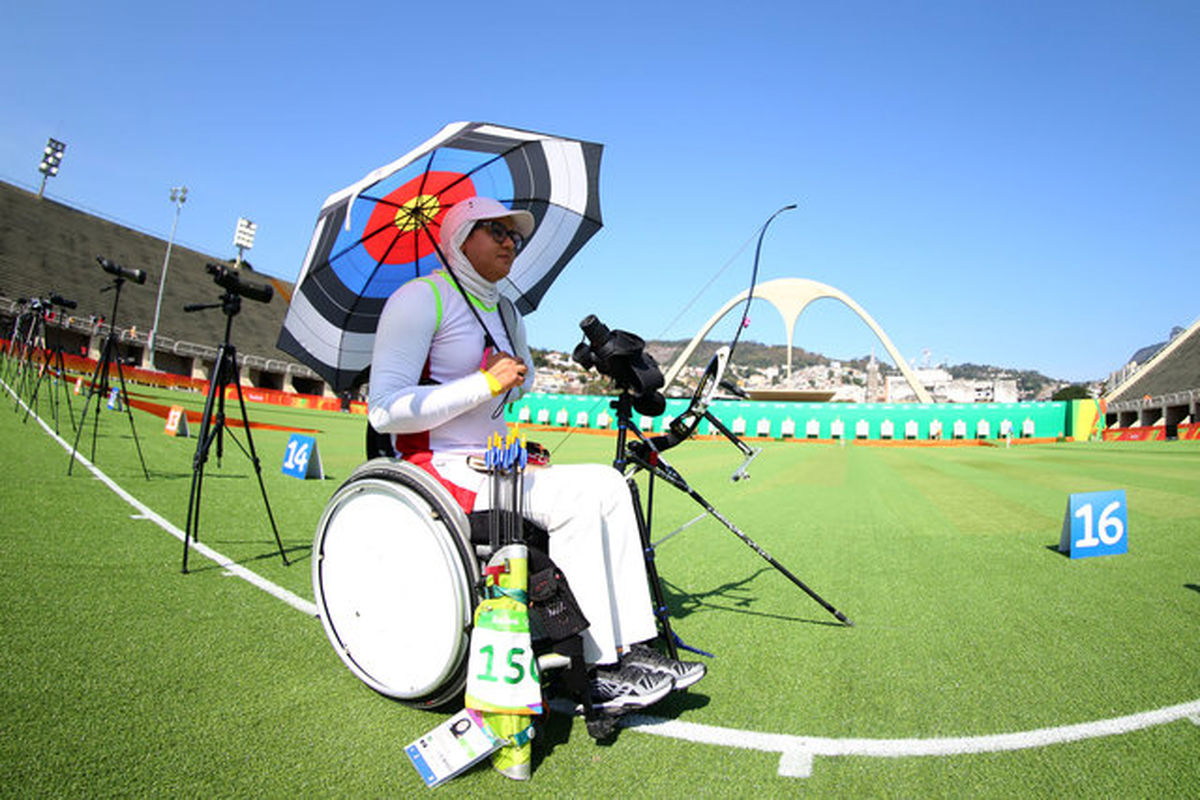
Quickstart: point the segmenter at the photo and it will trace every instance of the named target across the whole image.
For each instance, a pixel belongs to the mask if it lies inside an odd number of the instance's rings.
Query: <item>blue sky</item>
[[[452,120],[488,121],[602,142],[603,229],[580,254],[529,321],[533,345],[568,350],[579,338],[578,321],[588,313],[649,338],[686,338],[750,279],[756,230],[779,206],[800,204],[773,222],[763,247],[759,280],[803,276],[847,292],[875,318],[908,359],[1032,368],[1069,381],[1104,377],[1135,351],[1200,318],[1194,283],[1200,252],[1200,5],[1193,2],[905,2],[396,4],[88,3],[66,0],[44,9],[25,2],[8,9],[0,33],[0,178],[36,190],[41,149],[49,135],[68,143],[62,167],[46,194],[166,238],[174,216],[169,187],[189,186],[176,241],[204,252],[232,258],[234,226],[241,215],[259,224],[251,261],[261,272],[294,279],[324,197],[411,149]],[[797,325],[795,344],[837,358],[884,352],[868,329],[843,305],[826,299],[811,306]],[[781,343],[785,330],[776,312],[759,302],[745,338]],[[732,338],[732,319],[712,336]]]

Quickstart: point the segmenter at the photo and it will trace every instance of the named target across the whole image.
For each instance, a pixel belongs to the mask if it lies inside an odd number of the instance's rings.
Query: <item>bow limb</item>
[[[727,303],[701,327],[699,331],[681,353],[676,356],[674,361],[664,375],[664,390],[672,384],[707,332],[743,299],[741,293]],[[775,211],[761,227],[758,238],[749,289],[745,293],[745,306],[742,317],[730,347],[728,364],[732,364],[733,351],[747,320],[750,302],[753,298],[753,291],[756,284],[762,244],[768,226],[782,212],[796,208],[796,204],[790,204]]]
[[[782,213],[796,208],[797,204],[789,204],[779,209],[770,216],[761,228],[757,243],[753,265],[750,286],[747,293],[742,317],[730,346],[728,362],[732,367],[732,357],[742,331],[746,327],[750,305],[753,299],[753,293],[756,285],[762,245],[767,230],[773,220]]]

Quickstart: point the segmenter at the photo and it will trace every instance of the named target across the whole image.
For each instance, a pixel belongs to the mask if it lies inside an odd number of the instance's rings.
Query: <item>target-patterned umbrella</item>
[[[535,219],[535,230],[500,288],[524,314],[533,311],[564,266],[601,226],[598,179],[602,148],[600,144],[478,122],[462,122],[449,125],[420,147],[327,198],[322,208],[277,345],[317,371],[336,392],[352,387],[362,379],[369,366],[377,320],[388,297],[402,284],[441,266],[437,249],[441,222],[447,210],[463,198],[477,195],[494,198],[510,209],[530,211]]]

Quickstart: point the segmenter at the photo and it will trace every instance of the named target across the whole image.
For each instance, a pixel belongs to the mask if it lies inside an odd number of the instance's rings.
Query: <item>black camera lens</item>
[[[596,365],[592,354],[590,345],[582,341],[573,349],[572,358],[585,369],[589,369]]]
[[[102,256],[97,256],[97,261],[104,271],[123,279],[131,280],[139,284],[144,284],[146,279],[146,274],[144,270],[124,267]]]
[[[584,334],[593,346],[598,346],[603,344],[609,340],[610,336],[610,330],[594,315],[589,315],[580,322],[580,326]]]
[[[269,303],[273,296],[273,287],[268,284],[262,284],[243,280],[236,271],[220,264],[208,263],[206,267],[207,271],[214,276],[214,282],[223,288],[229,293],[262,303]]]
[[[620,330],[612,331],[593,315],[589,315],[579,322],[587,341],[578,343],[572,354],[573,359],[586,369],[594,367],[599,373],[612,379],[619,390],[631,395],[635,409],[649,416],[657,416],[665,411],[665,397],[658,391],[664,384],[663,376],[652,356],[645,352],[645,341],[634,334]]]

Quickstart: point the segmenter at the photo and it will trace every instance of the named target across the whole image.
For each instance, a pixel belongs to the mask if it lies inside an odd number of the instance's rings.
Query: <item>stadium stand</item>
[[[1200,438],[1200,319],[1187,329],[1178,333],[1154,352],[1145,363],[1104,395],[1105,439],[1153,439]],[[1148,356],[1144,347],[1131,357],[1131,363]]]
[[[0,337],[7,338],[22,299],[43,298],[55,293],[77,302],[78,308],[55,315],[64,349],[74,355],[95,354],[112,310],[112,292],[100,292],[112,284],[112,276],[102,270],[96,259],[100,255],[125,267],[147,272],[145,285],[125,284],[116,322],[121,338],[122,357],[140,366],[149,364],[147,348],[166,248],[166,241],[0,181]],[[210,262],[231,266],[234,262],[174,244],[161,306],[155,366],[164,372],[183,377],[206,377],[224,334],[225,316],[217,309],[185,314],[185,304],[216,302],[222,293],[205,266]],[[290,283],[255,272],[247,261],[241,267],[243,280],[271,284],[276,295],[269,304],[245,301],[233,325],[232,339],[243,362],[241,380],[244,385],[322,395],[330,394],[318,375],[274,347],[293,290]],[[106,325],[94,324],[103,316]]]

